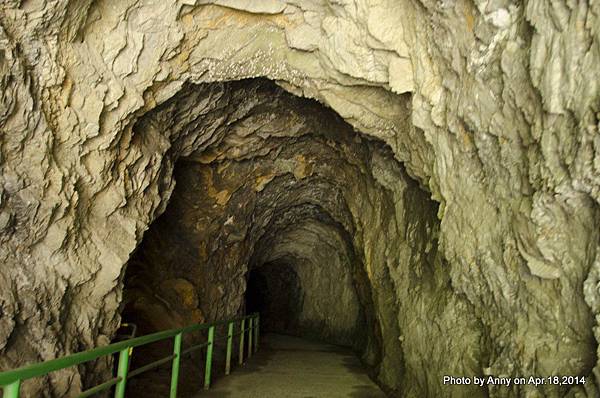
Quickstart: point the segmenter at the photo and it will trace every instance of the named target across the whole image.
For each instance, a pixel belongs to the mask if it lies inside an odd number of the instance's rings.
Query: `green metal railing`
[[[74,366],[119,352],[117,372],[116,377],[98,385],[81,392],[79,398],[88,397],[111,388],[115,386],[115,398],[125,398],[126,380],[167,363],[171,362],[171,375],[170,398],[176,398],[181,357],[187,354],[200,349],[206,347],[206,356],[204,370],[204,389],[210,388],[214,344],[218,341],[227,341],[225,368],[225,374],[229,375],[231,368],[231,360],[234,336],[239,335],[239,364],[243,364],[244,356],[244,343],[247,339],[247,355],[248,359],[258,348],[259,332],[259,314],[255,313],[243,317],[211,323],[191,325],[187,327],[159,332],[126,340],[106,346],[39,363],[0,373],[0,385],[3,391],[3,398],[19,398],[21,382],[28,379],[43,376],[51,372]],[[173,354],[133,370],[128,369],[133,348],[173,338]],[[182,335],[201,330],[208,330],[208,337],[206,342],[183,349],[182,344]],[[227,325],[227,334],[223,337],[215,338],[215,328],[222,325]],[[235,333],[235,326],[239,322],[239,331]]]

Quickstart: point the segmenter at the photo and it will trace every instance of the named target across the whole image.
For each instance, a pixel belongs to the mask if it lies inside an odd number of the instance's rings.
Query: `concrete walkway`
[[[235,369],[230,375],[218,378],[210,390],[197,395],[193,398],[217,397],[232,398],[330,398],[341,397],[368,398],[384,398],[385,394],[370,380],[361,364],[352,351],[331,345],[317,343],[294,337],[278,335],[267,335],[262,339],[259,351],[251,357],[243,367]]]

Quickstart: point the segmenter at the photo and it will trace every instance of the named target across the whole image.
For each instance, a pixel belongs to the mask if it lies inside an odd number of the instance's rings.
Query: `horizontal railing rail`
[[[115,386],[115,398],[125,398],[126,380],[170,362],[171,366],[171,375],[170,398],[176,398],[179,375],[180,360],[182,356],[202,348],[206,348],[204,388],[209,389],[211,381],[212,361],[214,344],[218,341],[227,341],[225,365],[225,375],[230,374],[233,343],[233,337],[240,335],[239,346],[238,363],[242,365],[244,358],[244,340],[247,339],[247,357],[251,356],[258,348],[260,318],[258,313],[216,322],[192,325],[182,328],[163,331],[122,341],[108,345],[43,362],[29,365],[0,373],[0,385],[2,389],[4,398],[19,398],[21,382],[28,379],[44,376],[52,372],[82,364],[106,356],[119,353],[117,372],[115,377],[80,393],[79,398],[88,397],[111,388]],[[130,371],[129,366],[133,348],[173,338],[173,354]],[[207,330],[208,337],[206,342],[182,349],[182,335],[203,330]],[[215,327],[227,325],[227,334],[222,337],[215,339]],[[240,323],[239,332],[233,333],[236,323]]]

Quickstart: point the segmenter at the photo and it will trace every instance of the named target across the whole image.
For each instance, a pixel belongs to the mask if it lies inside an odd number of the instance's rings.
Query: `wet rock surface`
[[[5,369],[108,343],[119,325],[126,273],[138,266],[162,278],[126,287],[162,315],[167,324],[219,318],[242,310],[247,272],[268,264],[291,266],[310,291],[321,291],[334,269],[350,310],[342,314],[320,296],[306,298],[303,316],[290,320],[330,339],[358,336],[359,346],[377,381],[398,396],[597,396],[597,319],[600,309],[598,237],[600,190],[598,120],[600,89],[598,2],[380,1],[313,2],[177,1],[8,0],[0,4],[0,261],[0,368]],[[590,376],[585,386],[525,386],[451,389],[440,384],[444,374],[525,376],[557,374]],[[24,385],[24,393],[34,396],[40,390],[59,396],[75,394],[81,386],[100,379],[107,362],[66,370]],[[283,92],[266,82],[240,79],[266,77],[291,94],[314,99],[332,110]],[[337,245],[327,267],[321,250],[305,254],[316,245]],[[149,287],[162,298],[150,301]]]

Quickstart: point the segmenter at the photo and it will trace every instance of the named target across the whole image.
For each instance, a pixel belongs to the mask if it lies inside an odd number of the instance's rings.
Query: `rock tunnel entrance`
[[[308,337],[353,348],[372,371],[373,378],[390,390],[398,389],[403,371],[403,354],[397,338],[403,334],[396,317],[403,304],[397,301],[395,289],[417,283],[422,291],[431,290],[443,295],[447,288],[440,282],[448,277],[436,250],[437,206],[407,174],[386,145],[355,131],[336,114],[316,102],[291,95],[267,80],[245,81],[186,87],[179,95],[143,117],[136,126],[134,143],[143,151],[150,145],[170,145],[174,152],[184,154],[173,161],[172,175],[166,170],[161,187],[164,197],[163,212],[150,226],[125,269],[122,321],[137,323],[142,333],[220,319],[251,311],[261,311],[263,330]],[[166,132],[177,139],[157,144],[154,138],[164,136]],[[418,295],[407,300],[423,300]]]

